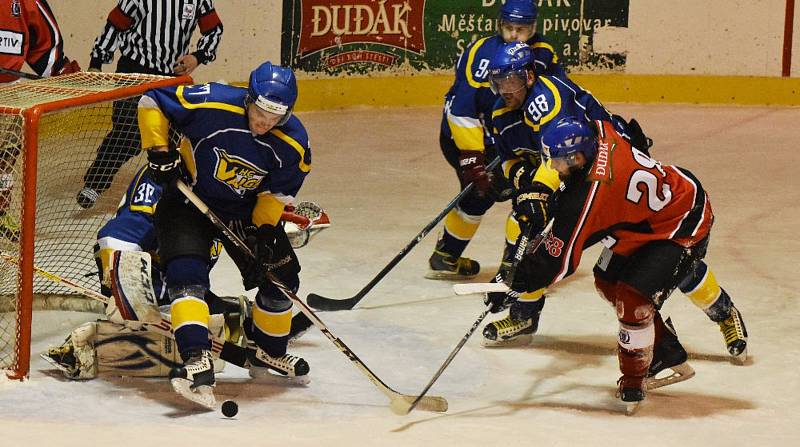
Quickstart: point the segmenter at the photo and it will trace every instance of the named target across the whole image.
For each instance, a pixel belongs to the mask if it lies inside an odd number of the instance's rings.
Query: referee
[[[213,0],[119,0],[118,4],[110,13],[102,33],[96,39],[92,50],[89,71],[101,71],[102,65],[113,62],[115,49],[121,50],[116,73],[139,73],[161,75],[183,75],[192,73],[199,64],[207,64],[215,59],[223,31],[223,26],[214,8]],[[75,199],[82,208],[92,208],[101,193],[111,186],[114,176],[125,162],[140,152],[140,137],[137,121],[137,106],[139,97],[116,101],[113,105],[112,128],[98,148],[96,157],[84,176],[84,185]],[[201,34],[196,51],[189,53],[189,46],[192,35],[198,26]]]

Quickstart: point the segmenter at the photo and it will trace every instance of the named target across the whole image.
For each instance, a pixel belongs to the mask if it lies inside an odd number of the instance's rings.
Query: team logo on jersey
[[[214,178],[231,188],[238,195],[243,196],[248,192],[256,189],[267,174],[267,172],[260,169],[244,159],[229,154],[224,150],[214,146],[214,151],[217,156],[217,161],[214,173]]]
[[[194,18],[195,12],[195,5],[190,3],[188,3],[183,6],[182,15],[182,19],[185,20],[191,20]]]
[[[11,7],[11,13],[13,17],[20,17],[21,11],[19,0],[12,0]]]

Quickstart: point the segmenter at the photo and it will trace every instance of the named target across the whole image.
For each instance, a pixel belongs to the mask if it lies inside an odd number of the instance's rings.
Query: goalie
[[[158,247],[152,215],[161,194],[161,186],[156,183],[147,169],[143,168],[134,177],[114,217],[100,229],[95,250],[103,295],[113,298],[106,310],[108,318],[84,324],[72,331],[61,346],[52,348],[42,357],[62,371],[67,378],[80,380],[91,379],[99,375],[118,376],[166,377],[171,368],[180,366],[181,362],[173,339],[163,334],[143,329],[142,321],[148,311],[160,315],[159,307],[169,310],[169,301],[164,283],[164,273],[157,254]],[[251,302],[245,297],[219,297],[208,290],[205,297],[212,316],[208,330],[219,337],[240,345],[245,345],[250,337],[244,336],[251,323]],[[288,205],[282,214],[281,223],[294,249],[303,247],[320,231],[330,226],[330,221],[326,213],[314,202],[301,202],[296,205]],[[311,321],[300,312],[292,318],[290,341],[298,338],[311,327]],[[221,253],[222,243],[216,239],[210,246],[211,269]],[[221,370],[224,363],[217,361],[217,371]]]

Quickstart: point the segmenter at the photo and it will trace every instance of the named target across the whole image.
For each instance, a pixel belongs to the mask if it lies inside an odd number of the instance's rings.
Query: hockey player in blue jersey
[[[152,261],[152,272],[151,278],[154,294],[159,305],[170,305],[163,279],[165,272],[159,261],[158,252],[158,244],[153,216],[163,188],[156,182],[148,168],[144,167],[137,172],[127,190],[115,214],[98,232],[98,241],[95,247],[95,256],[100,273],[101,291],[106,296],[112,297],[111,283],[114,267],[113,256],[115,251],[133,251],[150,253]],[[317,205],[312,202],[301,202],[298,208],[293,205],[287,206],[281,217],[281,224],[289,237],[293,248],[300,248],[307,243],[311,235],[329,226],[330,221],[326,213]],[[235,309],[208,290],[205,299],[212,313],[235,312],[244,312],[249,315],[249,309]],[[295,338],[310,327],[311,321],[300,312],[292,318],[290,338]],[[222,252],[222,242],[216,238],[211,243],[209,271],[213,266]]]
[[[266,62],[252,72],[246,89],[213,83],[209,84],[158,89],[147,92],[139,102],[139,118],[143,148],[147,151],[149,167],[160,184],[171,185],[178,177],[187,180],[195,192],[213,211],[246,239],[258,261],[252,262],[224,239],[223,244],[241,272],[246,290],[258,287],[253,314],[253,338],[259,349],[250,363],[291,376],[305,376],[310,368],[305,360],[285,353],[291,322],[291,303],[264,275],[265,265],[288,286],[298,289],[300,265],[283,230],[278,224],[285,205],[293,200],[311,167],[311,153],[305,128],[291,112],[297,97],[296,80],[292,70]],[[188,381],[195,392],[209,393],[214,381],[208,333],[209,310],[203,298],[208,287],[209,244],[218,234],[212,224],[173,187],[167,186],[154,214],[161,261],[165,268],[175,338],[185,365],[175,372],[173,379]],[[168,147],[168,128],[174,126],[190,143],[190,148],[179,151]]]
[[[504,172],[515,192],[513,202],[514,210],[506,225],[506,253],[513,253],[513,247],[520,233],[518,221],[539,220],[527,223],[539,228],[544,226],[547,199],[560,185],[558,172],[541,163],[541,134],[564,117],[577,117],[588,123],[597,120],[612,122],[619,133],[633,144],[648,150],[650,144],[633,120],[627,124],[621,117],[611,114],[587,91],[564,77],[535,74],[535,57],[525,44],[506,44],[497,51],[489,66],[489,77],[494,88],[500,95],[492,114],[493,132]],[[709,267],[701,260],[698,268],[679,285],[680,290],[712,320],[718,324],[729,353],[736,363],[742,363],[746,358],[747,333],[740,313],[735,307],[730,297],[717,283]],[[533,292],[523,293],[511,307],[508,317],[488,324],[483,331],[487,345],[526,342],[538,328],[539,317],[545,302],[544,288]],[[667,359],[665,364],[656,365],[657,371],[685,361],[685,351],[682,359]],[[612,253],[607,249],[600,258],[607,264],[615,264]],[[504,279],[502,270],[498,279]]]
[[[496,50],[506,42],[525,42],[534,54],[535,70],[540,74],[565,74],[552,48],[536,31],[537,6],[533,0],[509,0],[501,7],[498,34],[479,39],[467,46],[455,65],[455,81],[446,95],[440,130],[440,147],[447,161],[457,173],[462,189],[469,183],[474,183],[475,187],[445,218],[444,230],[429,261],[430,270],[425,276],[430,279],[462,279],[474,277],[481,270],[478,262],[461,256],[477,230],[483,215],[501,195],[506,186],[499,168],[492,175],[486,172],[486,164],[496,157],[493,140],[489,132],[491,111],[498,96],[492,92],[488,78],[488,64]]]

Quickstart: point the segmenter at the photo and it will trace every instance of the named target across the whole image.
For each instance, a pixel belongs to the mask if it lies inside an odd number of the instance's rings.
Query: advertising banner
[[[346,74],[365,75],[381,72],[392,74],[434,73],[451,70],[454,62],[468,44],[478,38],[496,33],[501,0],[284,0],[281,59],[283,64],[305,73],[331,75]],[[537,29],[554,48],[561,62],[567,69],[598,70],[619,70],[625,66],[625,54],[603,54],[592,51],[594,34],[600,27],[628,27],[629,0],[538,0],[539,12]]]

